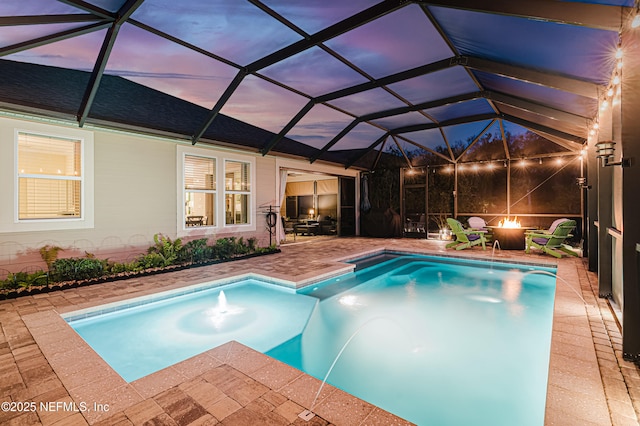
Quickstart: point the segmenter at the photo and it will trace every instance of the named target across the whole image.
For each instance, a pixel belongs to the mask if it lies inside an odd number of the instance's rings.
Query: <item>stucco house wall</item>
[[[265,214],[269,206],[278,203],[278,175],[280,166],[275,157],[200,144],[193,146],[187,142],[96,128],[80,129],[72,123],[0,117],[0,190],[2,201],[0,205],[0,268],[15,272],[34,265],[44,266],[38,250],[47,244],[63,247],[59,257],[85,256],[85,252],[118,261],[125,260],[145,251],[153,242],[154,234],[161,233],[173,239],[179,237],[186,241],[205,237],[213,240],[227,236],[257,237],[261,246],[269,246],[270,240]],[[16,219],[16,131],[25,131],[57,136],[68,136],[83,139],[85,156],[84,183],[84,214],[82,220],[20,221]],[[182,161],[184,153],[215,157],[219,168],[228,159],[250,162],[251,166],[251,210],[249,224],[229,226],[224,225],[224,211],[218,214],[216,227],[185,227],[182,212],[184,200],[182,190]],[[288,167],[309,169],[310,165],[305,161],[288,159],[286,163]],[[323,172],[344,173],[342,168],[322,165]],[[225,204],[219,201],[217,209],[222,210]]]

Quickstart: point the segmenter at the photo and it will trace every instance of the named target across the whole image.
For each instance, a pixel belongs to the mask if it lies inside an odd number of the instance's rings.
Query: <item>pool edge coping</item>
[[[71,326],[54,310],[24,315],[23,320],[53,370],[78,406],[84,403],[88,405],[108,403],[109,412],[83,411],[83,415],[90,425],[106,419],[113,413],[122,412],[164,391],[192,380],[211,369],[227,365],[276,392],[281,393],[285,392],[287,397],[304,408],[310,407],[313,401],[289,389],[296,386],[295,381],[305,381],[305,387],[312,383],[320,387],[321,381],[306,373],[236,341],[227,342],[133,381],[127,382],[75,332]],[[314,406],[314,413],[333,423],[340,423],[340,416],[332,414],[331,410],[323,407],[335,393],[342,402],[367,407],[367,415],[392,419],[399,424],[411,425],[412,423],[355,396],[347,393],[329,384],[325,384],[320,398]],[[289,378],[283,386],[273,386],[278,381],[262,370],[269,368],[287,372]],[[73,364],[68,358],[74,358],[80,355],[83,361]],[[92,381],[81,380],[83,375],[91,376]]]

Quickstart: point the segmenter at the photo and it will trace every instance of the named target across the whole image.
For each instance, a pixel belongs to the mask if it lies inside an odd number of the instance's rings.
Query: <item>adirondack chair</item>
[[[565,240],[573,235],[569,234],[576,226],[576,220],[565,220],[558,224],[552,232],[544,231],[528,231],[525,233],[526,241],[526,247],[525,252],[529,254],[532,247],[540,250],[557,258],[561,258],[563,253],[577,257],[579,255],[573,251],[565,244]]]
[[[453,233],[456,239],[452,242],[446,245],[446,248],[455,248],[457,251],[478,245],[482,245],[483,250],[486,250],[486,238],[485,236],[487,231],[465,229],[458,220],[451,218],[447,218],[447,222]]]
[[[483,231],[487,231],[485,235],[487,242],[490,242],[492,238],[492,235],[488,233],[489,232],[486,221],[482,217],[472,216],[467,221],[470,229],[474,230]]]

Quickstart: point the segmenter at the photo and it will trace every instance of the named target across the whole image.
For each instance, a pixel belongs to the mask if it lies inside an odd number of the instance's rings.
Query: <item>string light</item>
[[[619,60],[622,59],[623,55],[623,50],[620,44],[618,46],[615,54],[615,58]]]
[[[622,73],[624,51],[622,45],[622,34],[623,30],[622,24],[618,36],[618,42],[615,53],[616,67],[613,71],[611,81],[601,99],[599,107],[600,111],[604,111],[608,108],[610,100],[613,106],[620,105],[621,97],[621,71]],[[640,27],[640,0],[635,0],[635,12],[629,26],[634,29]],[[589,139],[596,135],[598,128],[598,123],[594,121],[592,128],[589,129],[588,133]]]

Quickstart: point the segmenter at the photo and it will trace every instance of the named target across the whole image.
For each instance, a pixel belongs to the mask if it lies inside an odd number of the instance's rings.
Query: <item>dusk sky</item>
[[[246,77],[222,108],[221,113],[276,133],[280,131],[311,98],[453,57],[460,54],[569,77],[602,85],[607,84],[613,69],[612,55],[618,39],[617,32],[517,17],[430,6],[425,11],[419,5],[408,3],[398,9],[258,71]],[[378,3],[366,0],[319,0],[307,1],[265,0],[261,2],[292,24],[289,28],[249,2],[237,0],[147,0],[131,15],[133,20],[185,41],[192,49],[128,23],[122,25],[107,63],[105,73],[117,75],[209,109],[215,104],[241,68]],[[512,94],[586,119],[595,115],[597,100],[556,88],[480,70],[470,71],[462,66],[451,67],[347,96],[316,105],[288,132],[288,137],[320,149],[358,116],[486,90]],[[359,124],[331,149],[338,150],[367,147],[388,130],[412,125],[429,124],[471,116],[496,113],[496,103],[480,98],[389,116]],[[107,31],[103,29],[6,55],[4,59],[91,71]],[[0,48],[87,25],[91,22],[6,26],[0,27]],[[56,0],[3,0],[0,4],[0,16],[86,13]],[[465,140],[486,126],[486,121],[444,127],[444,134],[448,141]],[[408,132],[402,136],[431,149],[446,144],[438,129]],[[125,0],[91,0],[93,4],[114,13]],[[538,123],[545,123],[544,119],[511,107],[506,110]],[[594,1],[594,3],[633,6],[632,0]],[[449,45],[431,21],[429,13],[450,41]],[[568,127],[560,130],[568,132],[587,131]],[[207,57],[196,49],[211,52]],[[270,80],[279,81],[284,87],[273,84]]]

